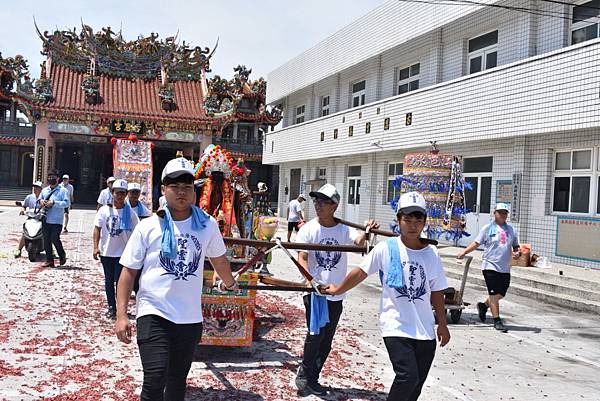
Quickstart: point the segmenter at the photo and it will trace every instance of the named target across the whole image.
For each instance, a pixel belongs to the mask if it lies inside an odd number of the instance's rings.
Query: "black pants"
[[[105,279],[105,291],[107,299],[108,307],[112,309],[116,310],[116,288],[122,269],[122,265],[119,264],[119,257],[109,257],[99,256],[103,267]]]
[[[62,243],[60,239],[60,235],[62,230],[62,224],[54,224],[42,223],[42,231],[46,260],[49,263],[54,263],[52,248],[53,244],[58,253],[59,257],[66,258],[66,254],[63,247]]]
[[[388,352],[395,374],[395,378],[389,393],[387,401],[416,401],[420,394],[425,381],[434,358],[436,346],[436,340],[417,340],[409,338],[397,337],[384,337],[384,342]]]
[[[191,365],[195,349],[201,338],[202,330],[202,323],[188,324],[177,324],[155,315],[146,315],[137,319],[137,339],[144,375],[143,385],[140,397],[140,401],[183,401],[186,390],[186,381]]]
[[[310,383],[314,383],[318,381],[320,373],[330,352],[333,339],[343,308],[342,301],[328,301],[329,319],[329,323],[322,327],[318,335],[307,334],[304,345],[304,353],[298,377],[304,379]],[[311,295],[305,295],[303,299],[306,310],[307,327],[310,328]]]
[[[139,286],[141,274],[142,270],[141,269],[137,271],[136,278],[135,277],[133,291],[134,291],[136,295],[139,291]]]

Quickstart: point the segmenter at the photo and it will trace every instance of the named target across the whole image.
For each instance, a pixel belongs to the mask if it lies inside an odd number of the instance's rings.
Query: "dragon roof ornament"
[[[282,111],[275,107],[270,107],[265,104],[266,91],[266,81],[261,77],[253,81],[249,79],[252,69],[248,69],[245,65],[239,65],[233,69],[234,71],[234,76],[231,80],[227,80],[216,75],[208,81],[208,94],[205,100],[204,107],[208,113],[217,116],[228,116],[232,119],[260,121],[273,125],[278,124],[282,117]],[[239,107],[242,99],[248,99],[254,106],[255,112],[249,113]]]
[[[95,74],[121,78],[150,80],[161,76],[161,70],[165,70],[169,81],[188,80],[201,80],[204,71],[210,71],[210,60],[218,44],[218,39],[212,52],[208,47],[202,48],[198,46],[194,47],[184,41],[180,45],[177,41],[177,36],[171,36],[161,40],[158,34],[152,33],[148,36],[144,37],[140,35],[136,40],[128,41],[123,38],[122,32],[114,32],[110,26],[103,28],[95,33],[92,28],[82,22],[82,26],[79,33],[75,27],[71,30],[55,30],[52,34],[47,31],[41,33],[36,23],[36,30],[43,43],[42,54],[51,57],[53,62],[81,72],[88,72],[90,61],[94,60]]]
[[[27,100],[37,102],[46,102],[51,101],[53,97],[51,81],[45,77],[44,66],[42,64],[42,77],[36,81],[31,81],[29,74],[29,69],[27,61],[22,55],[18,55],[4,59],[0,52],[0,90],[6,97],[12,94],[16,97],[20,97]]]

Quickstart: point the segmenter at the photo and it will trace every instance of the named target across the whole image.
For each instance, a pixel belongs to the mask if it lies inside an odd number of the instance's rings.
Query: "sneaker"
[[[59,258],[59,265],[61,266],[65,265],[67,260],[66,256],[64,256]]]
[[[295,379],[295,383],[298,390],[300,391],[304,391],[306,386],[307,380],[307,379],[304,373],[302,366],[299,366],[297,372]]]
[[[108,308],[108,309],[104,316],[109,319],[115,319],[116,317],[116,310],[112,308]]]
[[[18,250],[15,250],[14,254],[14,258],[20,258],[22,254],[22,251],[20,249],[16,249]]]
[[[488,307],[485,303],[479,302],[478,302],[477,306],[479,318],[481,322],[485,322],[486,318],[486,314],[488,309]]]
[[[504,324],[503,324],[502,320],[499,320],[494,323],[494,327],[495,329],[504,333],[507,333],[508,331],[508,330]]]
[[[317,382],[312,382],[314,383],[307,383],[305,388],[309,395],[310,394],[316,395],[319,396],[323,396],[328,394],[327,390]]]
[[[45,262],[37,266],[40,268],[53,268],[55,267],[54,263],[50,262]]]

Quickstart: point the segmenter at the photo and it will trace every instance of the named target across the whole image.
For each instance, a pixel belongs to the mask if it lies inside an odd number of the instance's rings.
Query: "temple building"
[[[24,194],[30,192],[30,187],[33,175],[34,147],[35,128],[30,124],[19,119],[17,114],[18,106],[16,101],[11,97],[15,86],[15,80],[12,75],[12,71],[19,65],[24,65],[25,61],[19,57],[3,59],[0,53],[0,181],[2,185],[0,189],[0,197],[4,197],[2,192],[6,191],[10,194],[16,191],[16,196],[20,197]]]
[[[264,80],[248,81],[249,71],[243,67],[230,82],[216,76],[209,81],[210,61],[215,49],[190,45],[183,40],[180,44],[176,37],[160,39],[156,33],[129,42],[108,27],[96,32],[85,24],[80,31],[72,30],[38,33],[42,43],[42,54],[46,57],[41,66],[41,77],[36,80],[29,79],[26,62],[12,63],[8,69],[16,87],[9,96],[5,108],[15,108],[14,103],[35,125],[35,138],[29,138],[29,152],[34,151],[32,179],[43,179],[49,169],[55,168],[70,175],[78,191],[78,202],[93,203],[108,176],[113,175],[113,138],[134,138],[153,142],[154,187],[158,188],[160,173],[167,161],[180,151],[188,158],[197,161],[205,147],[213,142],[226,128],[234,132],[238,126],[237,116],[244,111],[248,98],[252,110],[244,121],[247,130],[258,136],[258,129],[280,121],[281,113],[275,109],[267,110],[264,104],[266,85]],[[239,158],[260,161],[261,151],[241,146],[234,151]],[[227,82],[226,86],[217,86],[215,79]]]

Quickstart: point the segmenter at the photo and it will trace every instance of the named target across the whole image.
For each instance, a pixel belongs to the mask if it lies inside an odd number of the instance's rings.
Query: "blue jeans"
[[[103,267],[105,279],[105,290],[107,299],[108,307],[112,309],[116,310],[116,288],[121,271],[122,267],[119,263],[119,257],[109,257],[99,256]]]

